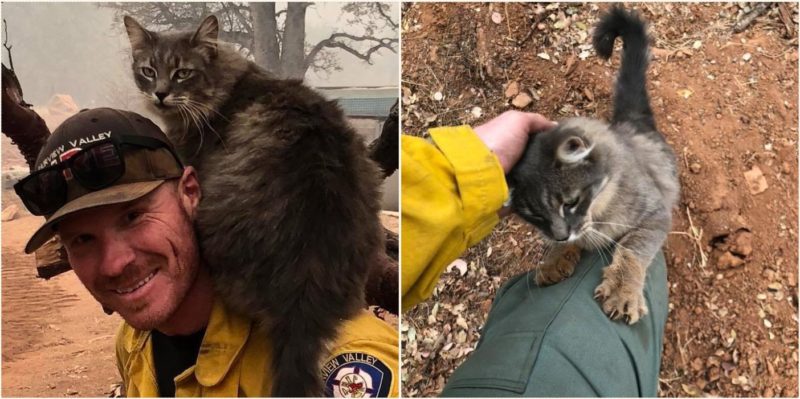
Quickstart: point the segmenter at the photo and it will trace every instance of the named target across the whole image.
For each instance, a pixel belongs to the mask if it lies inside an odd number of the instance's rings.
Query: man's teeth
[[[126,289],[115,289],[116,293],[121,294],[126,294],[134,291],[142,286],[152,279],[156,272],[152,272],[152,273],[142,280],[138,282],[138,283],[131,287]]]

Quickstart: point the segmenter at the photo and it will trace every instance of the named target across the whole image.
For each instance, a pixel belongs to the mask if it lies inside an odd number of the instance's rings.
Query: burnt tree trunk
[[[312,4],[305,2],[289,2],[287,6],[286,19],[284,25],[284,32],[281,50],[281,77],[287,79],[294,79],[303,80],[306,70],[302,68],[305,54],[305,21],[306,9]]]
[[[17,146],[28,164],[29,168],[33,169],[38,154],[50,134],[49,130],[45,122],[37,113],[30,109],[30,104],[25,103],[21,86],[14,71],[2,64],[2,132],[11,139],[13,143]]]
[[[41,117],[31,109],[29,104],[24,101],[22,88],[14,71],[2,64],[2,131],[20,150],[30,169],[34,169],[37,156],[50,134],[49,128]],[[48,279],[71,269],[64,250],[58,238],[50,241],[35,252],[37,273],[40,278]]]
[[[278,40],[278,29],[276,15],[275,3],[252,2],[250,7],[252,18],[253,34],[257,40],[254,40],[254,55],[256,64],[260,65],[275,75],[279,75],[281,71]]]

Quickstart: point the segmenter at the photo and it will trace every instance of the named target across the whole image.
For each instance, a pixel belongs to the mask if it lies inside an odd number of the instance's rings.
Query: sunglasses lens
[[[108,143],[92,147],[75,155],[70,169],[77,180],[85,187],[92,190],[96,190],[104,188],[112,184],[124,174],[124,165],[116,146],[112,143]]]
[[[65,200],[66,190],[66,183],[61,170],[54,169],[37,174],[23,182],[17,189],[18,194],[31,213],[38,216],[54,213],[58,208],[62,206]]]

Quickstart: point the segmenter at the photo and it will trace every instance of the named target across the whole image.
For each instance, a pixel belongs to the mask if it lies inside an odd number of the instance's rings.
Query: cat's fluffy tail
[[[655,124],[646,89],[646,72],[648,64],[648,42],[645,23],[634,14],[627,12],[620,7],[616,6],[611,9],[609,13],[603,16],[596,28],[593,39],[593,44],[596,51],[600,56],[606,59],[611,58],[615,39],[620,35],[623,40],[623,55],[615,90],[613,123],[630,122],[650,130],[655,130]]]

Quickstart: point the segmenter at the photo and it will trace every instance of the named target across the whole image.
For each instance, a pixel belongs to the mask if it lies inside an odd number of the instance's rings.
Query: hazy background
[[[3,2],[1,6],[2,18],[7,24],[1,38],[11,49],[11,59],[6,49],[2,48],[2,62],[10,67],[12,62],[24,93],[24,98],[47,123],[51,131],[65,119],[81,109],[105,106],[127,109],[143,114],[163,127],[163,123],[144,107],[143,97],[136,88],[131,73],[130,44],[118,11],[95,3],[45,3],[39,2],[13,3]],[[320,91],[330,98],[348,98],[342,105],[354,127],[369,141],[379,134],[381,124],[398,93],[399,73],[399,54],[383,47],[372,54],[370,64],[340,49],[331,48],[321,51],[326,60],[336,62],[341,69],[316,72],[310,67],[304,77],[306,84],[319,88],[330,88]],[[372,34],[377,37],[398,39],[399,3],[389,3],[385,13],[394,21],[394,29],[383,24],[378,13],[361,14],[358,24],[350,22],[356,14],[344,12],[347,3],[315,3],[305,10],[307,48],[337,31],[358,35]],[[27,167],[19,152],[7,137],[2,136],[2,170],[14,169],[15,177],[27,175]],[[397,174],[384,183],[384,205],[386,209],[397,210]],[[353,104],[368,108],[369,115],[352,115]],[[379,21],[370,32],[363,21]],[[370,45],[357,43],[353,46],[363,52]],[[276,11],[286,10],[286,3],[276,3]],[[143,4],[121,3],[130,8],[148,6]],[[200,22],[199,16],[190,29],[196,29]],[[288,13],[278,19],[279,28]],[[145,28],[160,30],[144,23]],[[399,44],[394,42],[393,47],[397,52]]]
[[[135,89],[130,73],[130,48],[128,39],[121,22],[115,22],[113,10],[90,3],[14,3],[2,2],[2,17],[7,23],[8,45],[13,46],[11,52],[15,69],[25,94],[25,100],[36,105],[44,104],[55,94],[70,94],[80,107],[111,105],[125,106],[130,101]],[[343,71],[333,71],[328,74],[309,71],[306,75],[306,83],[313,86],[397,86],[399,79],[399,54],[383,49],[375,54],[372,65],[341,52],[337,55]],[[336,27],[346,24],[341,11],[342,3],[318,3],[308,9],[306,15],[307,42],[313,43],[340,29]],[[8,67],[8,55],[4,48],[2,54],[3,61]],[[396,15],[399,6],[395,3],[390,6]],[[2,38],[6,41],[6,31]]]

